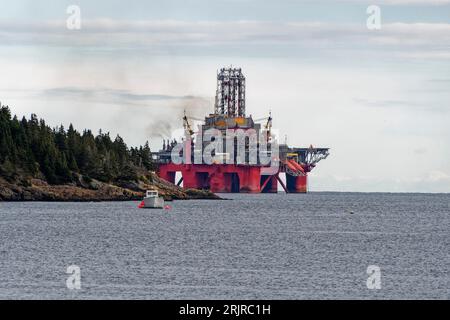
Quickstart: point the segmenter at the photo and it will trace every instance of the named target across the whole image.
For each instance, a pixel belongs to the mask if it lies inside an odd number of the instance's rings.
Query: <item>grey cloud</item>
[[[437,6],[450,4],[450,0],[380,0],[375,2],[370,0],[338,0],[338,2],[351,3],[365,4],[369,5],[373,4],[382,5],[401,6],[410,5],[426,5],[428,6],[433,5]],[[323,0],[320,2],[330,2],[332,1]]]
[[[373,100],[356,98],[352,100],[357,104],[372,107],[383,107],[381,108],[390,107],[408,107],[417,106],[417,104],[415,104],[409,101],[395,100]]]
[[[342,192],[350,192],[357,190],[360,192],[416,192],[439,193],[447,193],[450,189],[450,175],[442,171],[433,170],[420,177],[404,179],[395,177],[387,178],[377,177],[373,176],[369,177],[361,177],[357,176],[347,177],[341,177],[334,175],[318,175],[311,179],[311,189],[314,191],[334,190]],[[315,186],[323,186],[320,188]]]
[[[436,83],[441,83],[445,84],[450,83],[450,78],[446,79],[431,79],[428,81]]]
[[[81,112],[81,116],[89,114],[89,110],[97,104],[102,104],[107,105],[110,110],[108,116],[114,122],[113,127],[121,127],[125,119],[131,119],[130,114],[138,113],[140,118],[145,119],[145,131],[147,137],[170,138],[172,132],[181,126],[182,116],[185,111],[190,116],[197,117],[201,117],[212,111],[213,105],[213,98],[188,95],[184,96],[178,96],[159,94],[141,94],[132,92],[125,90],[119,90],[108,88],[97,89],[73,87],[59,87],[57,88],[51,88],[37,93],[33,92],[34,97],[42,99],[46,101],[50,100],[63,101],[68,105],[75,105],[82,108],[84,106],[87,108]]]
[[[354,98],[353,100],[357,105],[373,108],[400,108],[409,109],[422,110],[436,112],[449,112],[449,106],[443,103],[438,103],[431,101],[420,101],[420,102],[405,100],[400,100],[378,99],[370,99]]]
[[[119,90],[106,88],[100,89],[94,89],[70,87],[59,87],[57,88],[51,88],[45,90],[38,94],[47,98],[75,98],[92,99],[98,101],[106,100],[103,102],[108,102],[112,99],[121,103],[125,102],[128,103],[136,102],[157,101],[183,100],[196,99],[202,99],[201,97],[189,96],[177,96],[158,94],[139,94],[124,90]]]
[[[82,30],[74,31],[67,30],[63,22],[49,22],[36,24],[0,23],[0,45],[25,45],[57,47],[69,47],[77,49],[108,48],[117,49],[135,49],[159,52],[164,49],[173,52],[183,52],[187,48],[197,48],[199,52],[207,55],[221,47],[238,46],[243,50],[251,48],[256,52],[269,54],[283,45],[311,49],[350,49],[354,51],[363,50],[368,51],[389,49],[389,52],[398,51],[405,57],[418,58],[431,55],[439,59],[449,59],[448,50],[450,43],[450,24],[442,23],[391,23],[382,25],[382,30],[370,31],[364,25],[309,22],[232,21],[225,22],[213,21],[201,21],[193,22],[173,20],[118,21],[109,19],[96,19],[94,20],[83,20]],[[266,46],[262,51],[260,46]]]

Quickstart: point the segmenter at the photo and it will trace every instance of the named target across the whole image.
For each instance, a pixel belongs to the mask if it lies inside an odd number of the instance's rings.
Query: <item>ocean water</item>
[[[170,202],[170,210],[149,210],[137,209],[138,202],[72,203],[0,203],[0,299],[416,299],[450,299],[450,195],[405,194],[310,193],[298,194],[223,195],[233,200],[222,201],[200,200]],[[67,269],[71,264],[80,267],[81,290],[71,290],[66,287]],[[368,266],[378,266],[379,289],[368,289]]]

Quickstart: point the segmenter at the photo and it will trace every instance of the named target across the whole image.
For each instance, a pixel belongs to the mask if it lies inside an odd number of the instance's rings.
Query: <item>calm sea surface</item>
[[[450,298],[450,195],[401,194],[309,193],[311,194],[225,195],[231,201],[215,201],[203,200],[170,202],[171,210],[149,210],[137,209],[137,202],[72,203],[0,203],[0,299],[294,299],[377,299]],[[66,287],[67,269],[72,264],[81,268],[81,290],[70,290]],[[381,271],[381,290],[371,290],[366,286],[368,265],[378,266]]]

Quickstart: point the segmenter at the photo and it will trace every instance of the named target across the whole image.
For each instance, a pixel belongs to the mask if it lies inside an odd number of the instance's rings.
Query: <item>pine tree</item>
[[[17,116],[11,117],[11,113],[8,107],[0,105],[0,175],[10,180],[20,174],[31,177],[45,176],[46,180],[52,184],[59,184],[73,181],[76,173],[82,175],[87,181],[94,179],[111,183],[137,180],[137,170],[152,170],[154,166],[148,141],[144,146],[128,148],[123,139],[119,135],[112,141],[109,134],[100,130],[97,136],[94,136],[90,130],[84,130],[81,135],[71,123],[67,131],[62,125],[52,129],[42,120],[33,113],[28,121],[24,116],[19,122]]]

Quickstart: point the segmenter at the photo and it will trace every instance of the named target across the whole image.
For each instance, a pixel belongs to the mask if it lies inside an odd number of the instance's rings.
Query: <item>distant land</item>
[[[142,198],[146,190],[154,188],[166,199],[218,199],[219,197],[210,192],[190,189],[186,190],[159,178],[155,172],[157,169],[151,158],[151,151],[147,142],[142,146],[129,148],[119,134],[112,140],[109,134],[101,131],[95,136],[90,129],[80,133],[70,124],[67,130],[62,126],[51,128],[34,114],[27,120],[24,116],[20,121],[16,116],[12,116],[9,107],[0,105],[0,201],[116,201],[137,200]]]

